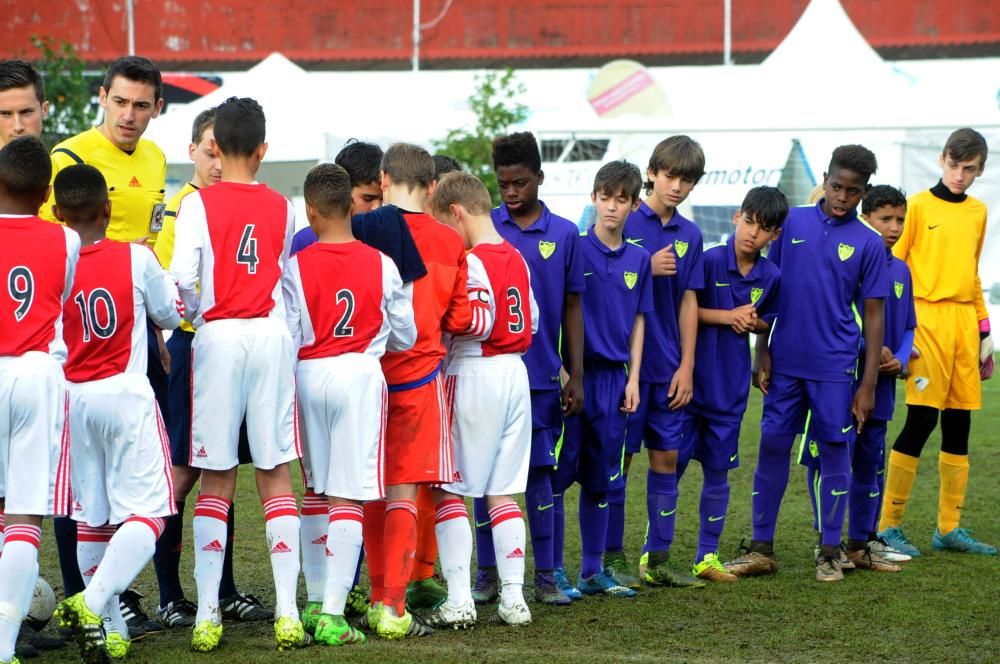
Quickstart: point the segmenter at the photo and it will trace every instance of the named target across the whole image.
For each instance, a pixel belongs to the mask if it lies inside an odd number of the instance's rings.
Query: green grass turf
[[[994,617],[1000,590],[1000,558],[932,552],[929,542],[936,522],[938,433],[928,442],[906,518],[907,532],[926,554],[895,574],[854,571],[841,584],[818,584],[813,577],[811,517],[802,468],[795,465],[780,517],[776,546],[782,567],[777,576],[694,590],[648,589],[632,600],[589,598],[564,609],[531,604],[535,624],[519,630],[485,625],[468,632],[441,633],[429,638],[390,642],[374,638],[364,646],[333,650],[316,646],[292,653],[276,653],[269,624],[226,624],[226,644],[216,653],[198,656],[189,650],[190,631],[181,629],[153,635],[135,644],[130,662],[172,662],[238,661],[242,664],[278,661],[560,662],[564,661],[689,662],[727,661],[838,662],[890,661],[895,662],[1000,661],[1000,638]],[[995,479],[1000,473],[1000,407],[1000,381],[991,381],[984,386],[985,409],[973,416],[971,481],[962,522],[986,541],[1000,544],[1000,486]],[[271,576],[260,508],[251,473],[240,471],[235,571],[240,588],[272,604]],[[722,558],[732,557],[741,538],[750,536],[749,496],[756,453],[761,398],[754,391],[741,437],[742,467],[732,473],[732,502],[721,547]],[[690,561],[696,545],[701,470],[694,463],[682,481],[674,558]],[[628,493],[626,549],[632,558],[637,558],[644,525],[645,460],[637,456]],[[568,493],[566,562],[571,576],[578,570],[579,550],[575,488]],[[45,529],[41,569],[59,594],[60,580],[50,528]],[[152,609],[158,596],[151,565],[135,583]],[[190,546],[183,560],[182,576],[190,599],[195,599]],[[75,647],[34,661],[75,661]],[[891,444],[901,424],[905,406],[900,404],[888,438]],[[190,543],[191,501],[188,505],[186,543]],[[304,588],[300,585],[300,607],[304,601]],[[533,575],[529,554],[528,580]]]

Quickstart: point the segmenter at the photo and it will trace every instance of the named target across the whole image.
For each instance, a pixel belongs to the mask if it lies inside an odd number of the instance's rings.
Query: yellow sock
[[[967,455],[956,455],[940,451],[939,458],[940,490],[939,496],[938,531],[945,536],[960,525],[960,511],[963,505],[969,476],[969,459]]]
[[[880,531],[890,527],[899,527],[902,521],[906,505],[910,497],[912,487],[916,474],[919,458],[907,455],[893,450],[890,454],[887,469],[887,475],[885,485],[885,493],[879,527]]]

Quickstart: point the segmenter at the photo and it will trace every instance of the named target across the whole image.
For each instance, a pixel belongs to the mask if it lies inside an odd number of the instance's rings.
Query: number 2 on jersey
[[[341,289],[336,294],[336,301],[338,305],[345,303],[345,310],[334,330],[334,337],[352,337],[354,334],[354,329],[350,324],[355,308],[355,300],[353,292],[348,289]]]
[[[525,328],[525,324],[523,312],[522,297],[520,292],[517,288],[512,286],[507,289],[507,301],[510,318],[508,324],[509,332],[513,334],[521,333]]]
[[[254,224],[248,224],[244,227],[238,248],[236,259],[237,264],[245,264],[247,267],[248,274],[255,274],[258,262],[259,262],[257,251],[257,239],[253,237]]]
[[[83,342],[90,342],[93,335],[101,339],[110,338],[115,332],[117,328],[117,314],[113,298],[109,292],[102,288],[97,288],[88,295],[81,291],[73,298],[80,311],[83,330]],[[103,322],[98,313],[98,306],[101,302],[104,306],[104,317]]]
[[[26,266],[15,266],[9,271],[7,283],[9,295],[18,305],[14,312],[15,319],[19,322],[27,315],[32,305],[34,296],[34,281],[32,272]]]

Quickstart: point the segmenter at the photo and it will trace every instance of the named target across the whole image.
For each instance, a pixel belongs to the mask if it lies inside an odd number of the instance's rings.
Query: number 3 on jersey
[[[510,318],[508,324],[509,332],[513,334],[520,334],[525,328],[525,322],[523,312],[522,296],[519,290],[512,286],[507,289],[507,301]]]
[[[257,251],[257,239],[253,237],[254,224],[248,224],[244,227],[238,248],[236,259],[237,264],[245,264],[247,267],[248,274],[255,274],[257,270],[257,265],[259,262]]]
[[[14,266],[8,274],[8,292],[10,296],[18,305],[14,312],[15,319],[19,322],[27,315],[32,305],[34,296],[34,279],[31,270],[24,266]]]

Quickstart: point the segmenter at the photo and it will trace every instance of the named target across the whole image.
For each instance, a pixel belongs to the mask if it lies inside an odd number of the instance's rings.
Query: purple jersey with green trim
[[[648,253],[642,248],[626,242],[616,249],[610,249],[599,240],[592,226],[580,239],[580,247],[587,288],[583,296],[583,312],[585,333],[584,362],[613,363],[626,363],[630,360],[629,341],[636,315],[642,313],[648,322],[653,311],[651,267]]]
[[[899,355],[906,331],[915,329],[916,323],[911,274],[906,263],[893,256],[890,251],[888,255],[887,265],[889,282],[889,293],[885,300],[884,339],[884,346],[888,347],[894,355]],[[894,414],[896,390],[896,376],[879,375],[876,387],[875,404],[871,415],[872,419],[891,420]],[[909,358],[904,357],[899,359],[905,365]]]
[[[746,408],[750,385],[751,363],[748,334],[735,334],[729,326],[700,324],[697,339],[694,372],[694,396],[687,409],[696,414],[719,421],[740,421]],[[778,300],[780,273],[774,263],[760,256],[747,276],[742,275],[737,266],[733,234],[725,244],[712,247],[704,252],[703,261],[705,286],[698,291],[698,308],[728,310],[749,304],[755,305],[759,317],[768,318],[775,312]]]
[[[672,245],[677,261],[677,275],[652,277],[655,313],[646,317],[644,350],[640,379],[645,382],[669,383],[679,366],[681,355],[678,320],[680,303],[686,290],[700,290],[704,285],[704,275],[702,267],[703,241],[700,229],[676,210],[667,224],[663,224],[655,212],[643,202],[629,215],[624,228],[626,242],[642,247],[651,255],[663,248]]]
[[[518,250],[527,263],[539,316],[539,328],[528,350],[523,356],[532,390],[555,390],[560,388],[559,368],[561,364],[559,345],[566,293],[582,293],[584,289],[583,265],[579,251],[580,237],[576,225],[566,219],[552,213],[541,201],[542,213],[533,224],[523,230],[513,221],[505,204],[493,209],[491,216],[498,233]]]
[[[782,277],[777,316],[770,341],[773,372],[809,380],[851,382],[855,376],[862,331],[852,305],[856,301],[872,298],[883,299],[890,294],[884,244],[880,235],[852,214],[841,219],[828,217],[823,211],[821,201],[816,206],[791,208],[781,234],[772,244],[769,257],[780,269]]]

